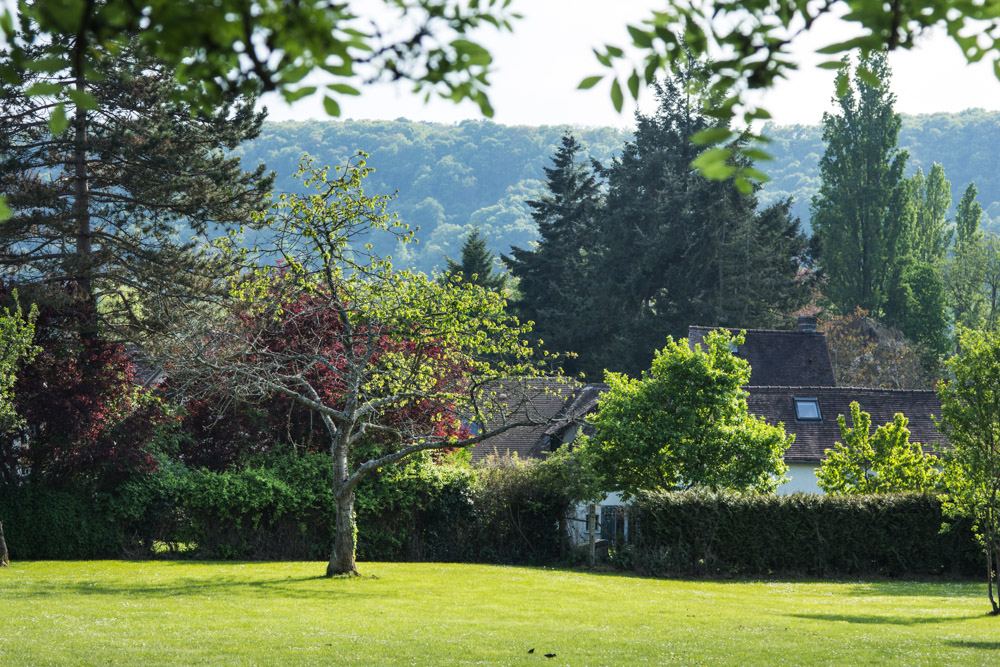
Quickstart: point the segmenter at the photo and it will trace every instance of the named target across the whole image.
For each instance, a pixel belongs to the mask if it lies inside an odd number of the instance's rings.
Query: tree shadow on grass
[[[969,648],[983,650],[991,650],[1000,651],[1000,641],[982,641],[960,640],[949,640],[945,643],[960,648]]]
[[[854,624],[896,625],[911,626],[965,621],[983,618],[987,614],[981,614],[962,616],[944,616],[940,617],[928,616],[874,615],[850,614],[801,614],[790,614],[793,618],[831,622],[844,622]]]
[[[856,582],[849,591],[850,595],[860,597],[871,596],[894,597],[929,597],[952,598],[970,598],[985,597],[985,586],[976,581],[967,580],[957,581],[878,581]]]
[[[323,576],[302,576],[260,579],[228,577],[198,578],[182,578],[159,585],[151,585],[143,583],[131,584],[125,581],[88,580],[31,582],[16,591],[19,598],[83,595],[131,596],[154,597],[194,596],[221,593],[235,593],[243,595],[323,600],[346,598],[356,599],[382,597],[386,595],[368,588],[341,585],[348,579],[329,579]],[[311,582],[318,584],[324,582],[330,584],[323,586],[302,586]]]

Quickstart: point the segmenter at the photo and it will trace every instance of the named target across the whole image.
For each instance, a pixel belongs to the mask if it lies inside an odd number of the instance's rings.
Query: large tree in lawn
[[[325,427],[333,470],[337,512],[336,535],[327,575],[356,573],[354,500],[358,484],[381,469],[420,451],[468,446],[515,426],[541,422],[531,410],[531,395],[544,390],[530,379],[541,372],[545,359],[527,344],[529,329],[505,313],[503,295],[471,283],[435,280],[393,269],[387,260],[372,255],[367,244],[377,233],[402,233],[398,221],[386,214],[387,197],[365,195],[360,184],[369,171],[358,158],[329,179],[325,170],[308,170],[309,195],[282,196],[266,219],[277,243],[266,261],[233,285],[234,298],[219,308],[195,308],[177,315],[186,327],[177,329],[162,353],[173,388],[187,397],[224,392],[238,400],[261,402],[279,395],[304,407]],[[362,457],[360,450],[370,451],[373,444],[376,454]]]
[[[175,72],[151,56],[137,41],[121,38],[111,49],[78,37],[35,38],[34,24],[26,17],[23,29],[29,38],[23,48],[0,55],[0,189],[5,193],[13,215],[0,228],[0,267],[10,282],[41,285],[48,296],[62,291],[77,334],[87,344],[105,336],[110,328],[131,328],[149,321],[150,309],[165,299],[201,297],[215,278],[232,270],[195,240],[198,236],[238,226],[263,206],[272,182],[261,167],[247,173],[230,151],[259,132],[264,115],[254,111],[254,98],[228,94],[210,111],[182,100],[186,88],[175,81]],[[73,111],[67,127],[49,127],[51,110],[64,108],[64,87],[69,81]]]

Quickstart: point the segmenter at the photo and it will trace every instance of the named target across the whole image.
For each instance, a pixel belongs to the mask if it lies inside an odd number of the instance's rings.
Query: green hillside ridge
[[[262,161],[277,172],[277,187],[284,192],[300,188],[294,176],[300,157],[306,152],[322,164],[339,165],[360,149],[370,154],[369,164],[377,170],[368,184],[371,192],[398,192],[395,209],[403,221],[419,229],[417,246],[378,249],[392,254],[398,264],[426,271],[443,268],[446,257],[457,257],[466,232],[479,227],[494,253],[507,253],[512,246],[526,246],[536,239],[536,229],[524,201],[538,192],[545,167],[562,134],[570,129],[585,145],[593,158],[604,163],[619,151],[629,132],[613,128],[591,128],[506,126],[487,121],[466,121],[455,125],[398,120],[392,121],[316,121],[267,123],[260,137],[239,150],[249,165]],[[899,144],[911,153],[909,172],[941,161],[952,184],[955,201],[970,181],[975,181],[992,228],[1000,232],[1000,173],[995,167],[1000,144],[1000,112],[969,110],[955,114],[904,116]],[[819,185],[818,162],[824,148],[820,126],[775,126],[768,129],[775,161],[762,165],[773,179],[763,188],[762,204],[788,196],[794,199],[793,211],[808,225],[809,201]]]

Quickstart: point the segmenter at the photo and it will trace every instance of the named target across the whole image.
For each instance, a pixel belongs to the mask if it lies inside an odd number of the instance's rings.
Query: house
[[[815,318],[801,317],[795,330],[746,330],[745,341],[734,352],[751,363],[752,373],[747,390],[749,411],[773,424],[783,423],[786,431],[795,435],[795,442],[786,453],[785,460],[789,467],[789,480],[779,488],[779,493],[806,492],[819,493],[815,473],[826,451],[841,439],[837,415],[848,415],[851,401],[857,401],[877,426],[891,420],[900,411],[910,420],[911,440],[938,451],[947,444],[932,417],[940,415],[940,404],[934,391],[837,387],[825,335],[817,331]],[[537,412],[549,415],[549,425],[514,430],[480,443],[473,452],[474,461],[489,453],[517,452],[520,457],[538,457],[571,441],[585,424],[584,417],[596,408],[599,397],[608,388],[600,383],[573,388],[563,385],[561,394],[547,394]],[[712,327],[692,326],[689,330],[689,342],[693,345],[702,342]],[[618,501],[610,496],[604,504],[610,506]]]

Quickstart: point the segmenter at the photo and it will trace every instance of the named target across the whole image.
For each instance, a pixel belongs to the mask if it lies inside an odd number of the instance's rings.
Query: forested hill
[[[268,123],[259,138],[241,149],[249,165],[262,161],[277,172],[279,190],[299,189],[294,174],[301,155],[306,152],[324,164],[339,164],[360,149],[370,153],[369,164],[377,170],[366,187],[370,193],[399,192],[395,208],[404,221],[419,228],[419,245],[393,252],[398,264],[428,271],[443,265],[445,256],[457,257],[466,231],[474,226],[481,229],[495,252],[507,252],[512,245],[525,246],[535,238],[535,228],[523,200],[538,192],[552,153],[565,127],[514,127],[476,121],[448,125],[399,121],[323,121]],[[1000,171],[996,167],[1000,146],[1000,112],[968,111],[963,113],[905,117],[900,144],[911,152],[911,169],[922,166],[926,171],[935,160],[944,164],[956,201],[968,182],[975,181],[980,191],[980,199],[994,226],[1000,226]],[[764,199],[793,196],[796,213],[808,223],[808,202],[818,185],[818,161],[823,149],[821,129],[814,125],[770,128],[776,160],[765,167],[774,180],[765,187]],[[597,161],[606,161],[619,150],[628,133],[610,128],[581,128],[573,130]]]

